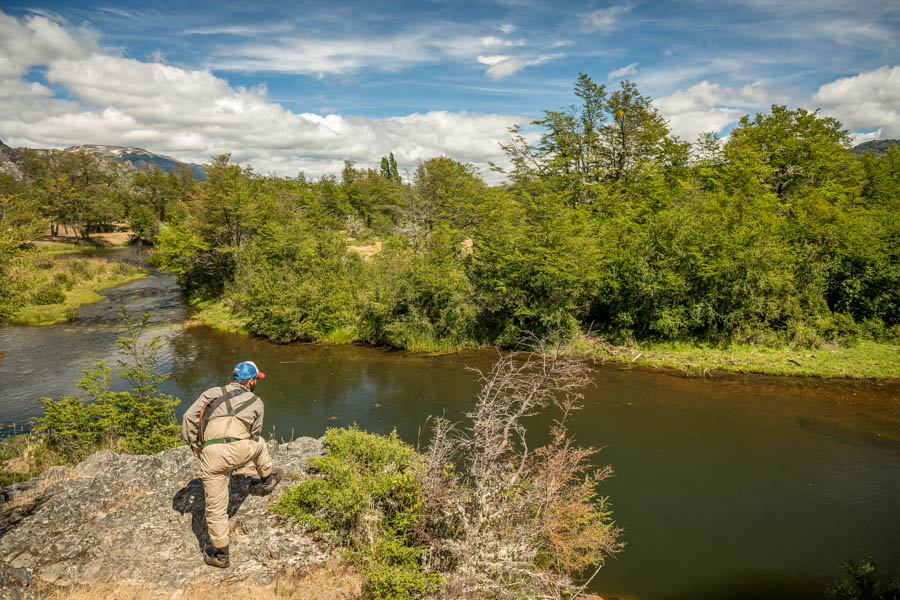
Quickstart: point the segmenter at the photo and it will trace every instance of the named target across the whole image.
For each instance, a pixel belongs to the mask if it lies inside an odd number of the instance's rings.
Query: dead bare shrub
[[[431,440],[425,454],[427,463],[420,477],[428,499],[422,533],[430,540],[429,568],[445,574],[444,597],[539,598],[556,599],[578,597],[591,579],[577,583],[573,577],[594,567],[594,575],[608,557],[622,549],[621,531],[612,520],[607,498],[596,496],[596,485],[613,473],[611,467],[595,468],[591,461],[597,449],[577,446],[568,434],[566,420],[582,406],[584,396],[578,391],[590,383],[588,364],[567,356],[560,346],[537,340],[530,351],[502,354],[489,373],[479,372],[482,384],[475,408],[466,415],[469,423],[461,428],[442,417],[431,420]],[[523,419],[549,409],[558,413],[550,432],[550,442],[541,447],[530,449]]]

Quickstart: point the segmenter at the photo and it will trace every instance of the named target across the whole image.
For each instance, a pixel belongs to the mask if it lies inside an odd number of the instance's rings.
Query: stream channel
[[[841,561],[873,555],[883,578],[900,576],[900,384],[757,376],[682,377],[674,374],[604,365],[597,367],[593,386],[585,391],[585,406],[570,423],[578,443],[602,447],[597,464],[612,464],[616,475],[602,483],[599,492],[610,498],[616,522],[623,528],[624,551],[607,563],[590,587],[604,595],[659,599],[821,598],[825,584],[841,575]],[[1,423],[21,425],[40,413],[39,397],[72,394],[81,370],[97,359],[117,360],[116,339],[121,330],[116,307],[125,305],[132,315],[153,311],[151,335],[163,335],[164,370],[172,375],[163,390],[182,399],[179,415],[205,388],[225,383],[235,362],[253,359],[268,376],[256,390],[266,403],[265,429],[279,438],[322,435],[326,427],[356,424],[367,430],[384,434],[396,428],[401,437],[414,445],[427,415],[443,413],[457,420],[471,407],[478,386],[476,374],[466,368],[490,369],[496,351],[475,351],[434,357],[362,346],[284,345],[184,324],[191,310],[171,276],[151,270],[150,277],[102,292],[105,300],[81,308],[77,322],[46,327],[0,327]],[[539,441],[553,416],[531,418],[528,428]],[[92,253],[112,259],[136,259],[135,249],[114,249]]]

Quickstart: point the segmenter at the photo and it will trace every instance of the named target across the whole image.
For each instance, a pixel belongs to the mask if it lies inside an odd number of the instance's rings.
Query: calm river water
[[[601,366],[571,429],[581,443],[604,447],[597,460],[615,467],[615,477],[604,482],[600,492],[610,497],[618,524],[624,529],[625,550],[602,570],[592,587],[605,595],[660,599],[821,598],[824,585],[837,576],[841,561],[873,554],[884,575],[900,576],[900,388],[897,384],[847,383],[756,376],[692,379],[661,373]],[[97,359],[116,360],[117,305],[124,305],[134,314],[153,310],[153,334],[165,336],[165,369],[172,374],[164,388],[188,404],[206,387],[225,383],[235,362],[253,359],[269,376],[256,390],[266,403],[266,428],[279,437],[320,436],[326,427],[357,423],[367,430],[384,433],[396,428],[403,438],[414,444],[427,415],[444,412],[458,418],[470,407],[477,388],[476,376],[465,367],[489,368],[496,354],[489,351],[431,357],[357,346],[279,345],[183,324],[189,311],[178,288],[169,276],[155,272],[151,277],[104,292],[107,300],[81,308],[79,322],[42,328],[0,327],[0,351],[7,353],[0,367],[0,422],[21,424],[41,411],[37,398],[71,393],[82,369]],[[528,425],[537,438],[547,428],[549,418],[534,418]],[[122,250],[104,252],[116,258],[134,253]]]

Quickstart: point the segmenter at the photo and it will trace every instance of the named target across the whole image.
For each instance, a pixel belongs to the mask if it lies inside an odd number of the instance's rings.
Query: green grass
[[[320,341],[325,344],[337,345],[344,344],[348,344],[353,342],[358,338],[356,326],[351,325],[339,327],[332,330],[325,334]]]
[[[800,349],[788,347],[775,348],[745,344],[734,344],[726,346],[686,342],[659,342],[617,346],[594,339],[579,338],[575,345],[575,351],[580,354],[613,362],[645,367],[675,369],[690,375],[709,375],[716,371],[835,378],[874,379],[900,379],[900,345],[863,341],[850,345],[827,344],[817,349]]]
[[[71,278],[72,284],[69,289],[60,288],[66,298],[62,302],[50,304],[38,304],[29,302],[14,314],[10,322],[17,325],[43,326],[66,321],[71,321],[77,318],[77,308],[83,305],[104,299],[97,291],[146,277],[146,272],[141,268],[123,263],[89,259],[81,259],[77,262],[88,265],[85,269],[73,270],[72,265],[64,262],[56,263],[49,269],[37,271],[32,275],[33,286],[40,286],[52,282],[55,275],[64,274]]]
[[[49,245],[38,246],[38,250],[43,254],[54,255],[75,254],[86,251],[111,248],[127,247],[131,245],[130,241],[117,244],[94,244],[90,243],[82,244],[56,243]]]
[[[412,327],[406,327],[392,336],[391,342],[398,347],[414,353],[443,354],[455,353],[474,346],[474,343],[458,339],[449,339],[437,337],[430,331],[422,328]]]
[[[250,334],[247,328],[247,319],[235,313],[228,307],[223,299],[209,300],[190,301],[197,310],[191,316],[188,325],[202,324],[217,330],[232,333]]]

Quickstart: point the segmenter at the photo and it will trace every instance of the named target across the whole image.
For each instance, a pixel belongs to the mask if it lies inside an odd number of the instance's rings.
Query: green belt
[[[231,443],[232,442],[243,441],[238,438],[228,437],[224,438],[217,438],[209,440],[202,444],[201,449],[213,444]]]

